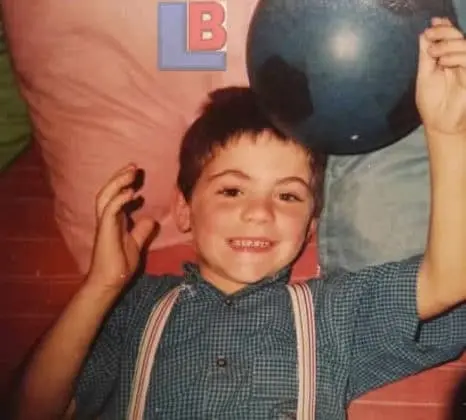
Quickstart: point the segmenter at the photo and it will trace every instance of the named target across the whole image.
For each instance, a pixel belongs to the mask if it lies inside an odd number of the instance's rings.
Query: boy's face
[[[199,264],[202,276],[225,293],[233,293],[252,283],[277,272],[295,259],[310,234],[310,221],[313,205],[310,187],[312,174],[309,165],[309,158],[304,150],[291,142],[287,143],[274,138],[272,134],[264,133],[254,140],[245,136],[231,142],[226,148],[219,150],[205,167],[195,187],[190,204],[180,198],[177,211],[180,228],[192,230],[193,242],[199,257]]]

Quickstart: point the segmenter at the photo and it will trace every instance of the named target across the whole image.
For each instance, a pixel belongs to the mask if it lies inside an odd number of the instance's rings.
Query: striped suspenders
[[[293,308],[297,339],[299,387],[297,414],[296,420],[314,420],[315,416],[316,382],[316,358],[314,310],[312,296],[308,286],[304,284],[295,284],[286,286],[290,294]],[[127,418],[129,420],[142,420],[143,418],[147,394],[156,351],[165,325],[180,292],[180,286],[169,292],[154,308],[149,318],[144,331],[139,350]]]

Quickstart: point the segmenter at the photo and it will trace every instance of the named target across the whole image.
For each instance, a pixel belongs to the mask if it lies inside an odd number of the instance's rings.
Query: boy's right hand
[[[126,216],[123,210],[123,206],[135,198],[135,191],[131,186],[134,182],[137,170],[136,166],[131,164],[121,169],[115,174],[98,194],[96,202],[96,210],[97,226],[91,265],[87,278],[87,283],[102,288],[120,292],[136,271],[140,259],[141,251],[154,228],[154,221],[147,218],[139,220],[129,233]]]
[[[90,271],[83,285],[71,300],[53,326],[43,338],[30,361],[18,392],[15,419],[62,419],[67,407],[71,407],[65,418],[74,417],[74,403],[70,406],[75,388],[76,381],[91,347],[111,307],[133,275],[140,259],[140,254],[154,226],[154,222],[148,219],[142,220],[136,224],[130,234],[128,231],[123,206],[134,198],[135,192],[131,187],[134,182],[137,169],[134,165],[129,165],[116,173],[103,189],[98,194],[96,202],[97,229]]]

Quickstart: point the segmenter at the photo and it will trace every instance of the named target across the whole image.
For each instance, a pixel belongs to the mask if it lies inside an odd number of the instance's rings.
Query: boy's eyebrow
[[[210,181],[223,176],[228,175],[233,175],[246,179],[250,180],[252,178],[240,170],[228,169],[217,173],[215,173],[208,178],[209,180]]]
[[[297,182],[303,185],[306,189],[310,189],[310,185],[302,178],[297,176],[290,176],[292,177],[288,177],[281,179],[278,183],[280,184],[293,182]]]
[[[232,175],[237,176],[244,179],[250,180],[252,178],[245,173],[239,170],[229,169],[222,171],[214,174],[209,177],[209,182],[217,178],[227,175]],[[310,189],[310,185],[302,178],[297,176],[289,176],[291,177],[286,177],[279,180],[277,184],[282,184],[286,183],[297,182],[303,185],[306,189]]]

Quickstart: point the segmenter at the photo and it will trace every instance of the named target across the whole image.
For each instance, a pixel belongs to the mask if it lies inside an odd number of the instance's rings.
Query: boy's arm
[[[427,248],[418,274],[417,303],[419,317],[424,320],[437,316],[466,300],[466,42],[462,33],[446,19],[435,19],[432,27],[421,36],[420,45],[420,57],[418,77],[417,102],[426,130],[430,164],[431,186],[431,212]]]
[[[133,276],[139,263],[140,255],[153,228],[153,220],[142,219],[128,232],[122,208],[135,197],[135,192],[132,187],[137,171],[135,165],[128,165],[117,172],[98,194],[96,204],[97,230],[90,272],[82,287],[67,306],[65,310],[36,351],[24,377],[18,399],[18,419],[31,420],[49,420],[63,417],[70,403],[74,390],[74,385],[85,359],[106,315]],[[117,372],[109,366],[111,361],[115,362],[122,328],[119,312],[120,306],[108,321],[96,344],[96,351],[108,366],[111,376]],[[96,383],[107,392],[112,378],[104,378],[101,371]],[[100,405],[101,391],[97,397],[91,403]]]
[[[73,298],[54,326],[46,335],[36,351],[28,367],[27,372],[23,380],[17,400],[16,415],[17,420],[46,420],[62,418],[69,406],[72,399],[75,382],[91,345],[99,330],[107,313],[119,295],[112,289],[99,288],[86,282]]]
[[[466,301],[466,135],[462,138],[449,139],[441,138],[439,142],[462,144],[452,149],[449,144],[432,149],[430,154],[445,155],[444,159],[431,158],[431,217],[426,251],[420,268],[418,280],[418,314],[421,319],[425,320],[438,315],[462,302]],[[432,143],[436,140],[431,138]]]
[[[420,255],[402,261],[370,266],[357,272],[348,272],[319,281],[310,282],[315,297],[318,326],[324,357],[329,362],[323,364],[323,369],[328,371],[321,376],[330,382],[331,387],[344,386],[349,401],[368,391],[446,362],[456,359],[466,349],[466,303],[460,306],[428,321],[420,321],[418,313],[416,292],[419,270],[424,256]]]

